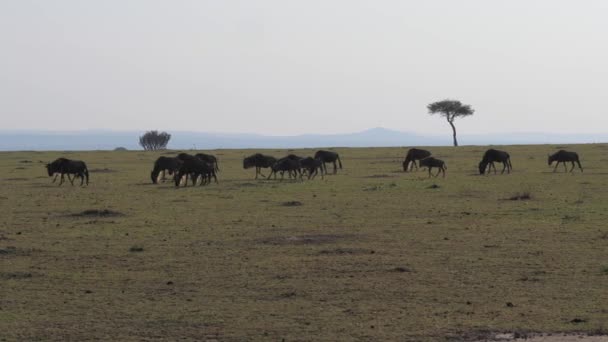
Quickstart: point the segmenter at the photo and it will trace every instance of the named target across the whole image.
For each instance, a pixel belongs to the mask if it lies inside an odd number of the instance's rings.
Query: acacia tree
[[[149,131],[139,137],[139,143],[141,147],[145,150],[154,150],[165,149],[171,137],[171,135],[165,132],[159,132],[155,130],[153,131]]]
[[[454,120],[458,117],[464,117],[469,116],[474,114],[474,109],[469,105],[463,105],[460,101],[454,100],[444,100],[429,104],[427,107],[430,115],[438,114],[446,119],[452,128],[453,132],[453,142],[454,146],[458,146],[456,128],[454,124]]]

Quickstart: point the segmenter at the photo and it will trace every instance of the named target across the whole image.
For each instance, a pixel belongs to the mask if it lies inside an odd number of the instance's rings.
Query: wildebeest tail
[[[342,164],[339,156],[337,156],[337,159],[339,164],[339,168],[342,169]]]

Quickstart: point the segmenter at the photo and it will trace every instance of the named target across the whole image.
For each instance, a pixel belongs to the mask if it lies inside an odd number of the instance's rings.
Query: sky
[[[456,121],[460,134],[527,132],[573,133],[607,133],[608,114],[604,105],[608,95],[608,2],[603,0],[570,1],[552,0],[446,0],[442,1],[368,0],[241,0],[106,0],[102,1],[62,0],[0,0],[0,130],[149,130],[256,133],[269,135],[326,134],[354,132],[376,127],[426,134],[450,134],[450,127],[442,118],[429,115],[425,106],[434,101],[454,98],[472,106],[476,114]]]

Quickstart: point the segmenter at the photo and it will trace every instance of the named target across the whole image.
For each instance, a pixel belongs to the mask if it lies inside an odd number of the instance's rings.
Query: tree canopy
[[[464,117],[469,116],[474,114],[474,109],[469,105],[463,105],[460,101],[456,100],[450,100],[448,99],[432,103],[427,106],[430,115],[438,114],[446,119],[452,128],[453,132],[453,140],[454,146],[458,146],[456,135],[456,128],[454,124],[454,120],[458,117]]]
[[[139,137],[139,142],[140,146],[146,150],[154,150],[165,149],[171,137],[170,133],[164,132],[159,132],[156,130],[146,132],[144,135]]]

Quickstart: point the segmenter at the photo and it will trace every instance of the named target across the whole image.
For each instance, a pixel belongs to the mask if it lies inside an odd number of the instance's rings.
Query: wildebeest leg
[[[432,168],[430,165],[428,168],[428,177],[430,178],[432,176],[431,172]]]
[[[60,181],[58,185],[61,186],[63,184],[64,180],[64,173],[61,173]]]
[[[411,171],[415,170],[413,169],[415,168],[417,172],[419,168],[418,166],[415,159],[413,161],[412,159],[411,165],[412,163],[410,170]]]
[[[562,163],[564,167],[565,172],[567,172],[567,167],[564,160],[563,162],[562,162]]]
[[[578,164],[579,168],[581,171],[582,173],[583,171],[583,169],[581,164],[579,160],[577,158],[576,163]]]
[[[555,173],[557,168],[559,164],[559,160],[556,164],[556,166],[554,168],[553,172]]]
[[[572,166],[570,172],[570,173],[573,172],[573,171],[575,167],[575,162],[573,161],[571,162]]]
[[[70,179],[70,174],[68,174],[68,179],[70,180],[72,187],[74,184],[73,182],[77,176],[76,174],[74,177],[75,178]]]
[[[501,172],[501,174],[504,174],[505,170],[506,170],[507,166],[506,162],[503,162],[503,168]]]
[[[446,167],[442,166],[441,170],[443,174],[443,178],[445,178],[445,168]]]

